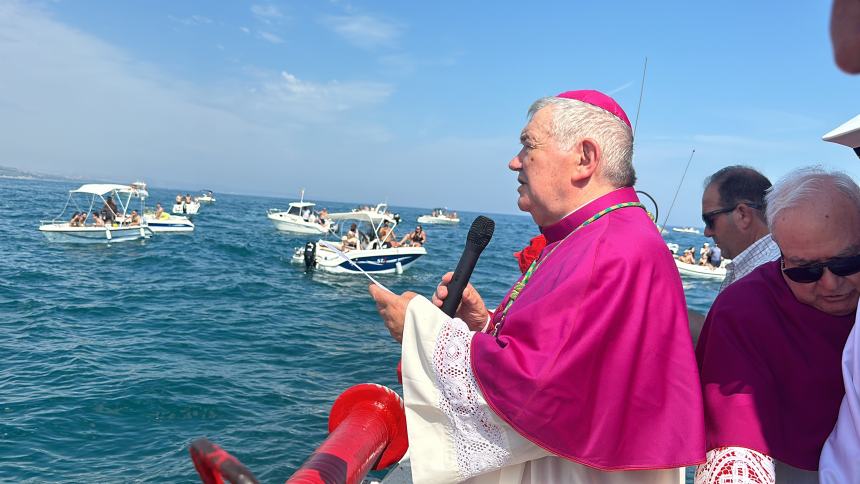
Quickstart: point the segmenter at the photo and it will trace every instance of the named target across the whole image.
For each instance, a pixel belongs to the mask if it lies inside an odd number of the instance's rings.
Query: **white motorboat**
[[[722,280],[726,277],[726,270],[723,263],[720,267],[713,267],[694,264],[689,264],[676,259],[675,258],[675,263],[681,275],[706,278],[710,278]]]
[[[140,206],[140,213],[144,213],[144,200],[148,194],[143,183],[136,183],[129,185],[107,184],[86,184],[69,192],[68,200],[58,217],[50,221],[43,221],[39,228],[49,241],[67,243],[100,244],[146,239],[154,233],[147,225],[145,219],[135,225],[131,221],[131,205],[134,199],[138,199]],[[105,211],[111,221],[97,225],[71,223],[66,211],[73,205],[78,212],[86,214],[86,220],[90,220],[91,214],[97,214],[99,210]],[[108,199],[116,200],[116,211],[108,204]],[[87,208],[82,209],[78,202],[82,200]]]
[[[160,233],[192,233],[195,227],[191,220],[184,216],[172,215],[162,211],[161,217],[156,217],[154,212],[144,214],[144,219],[147,225],[153,232]]]
[[[417,218],[417,222],[423,224],[457,224],[461,220],[457,217],[456,212],[448,212],[446,208],[436,208],[428,215],[422,215]]]
[[[196,202],[186,203],[184,200],[182,203],[178,203],[173,205],[172,209],[172,213],[178,215],[190,216],[197,215],[199,211],[200,207],[200,203]]]
[[[390,217],[393,220],[399,223],[400,221],[400,214],[389,212],[387,203],[379,203],[374,208],[366,207],[368,206],[353,209],[351,213],[356,214],[365,214],[370,217],[377,217],[383,215]]]
[[[320,223],[319,214],[314,211],[315,203],[303,201],[304,190],[301,190],[300,202],[290,202],[287,211],[272,208],[267,211],[267,217],[273,224],[277,230],[291,233],[319,235],[327,233],[331,226],[331,219],[329,218]]]
[[[305,247],[297,248],[292,258],[292,262],[305,265],[307,269],[316,269],[334,273],[358,273],[362,271],[370,273],[401,273],[415,262],[419,258],[427,253],[425,247],[391,247],[397,243],[392,236],[398,220],[384,211],[361,210],[352,212],[329,214],[330,221],[338,222],[341,232],[333,234],[336,240],[331,241],[330,245],[340,248],[346,234],[355,222],[359,246],[340,253],[331,249],[320,241],[308,243]],[[386,221],[392,230],[380,238],[380,231]]]
[[[692,233],[699,234],[700,232],[699,230],[693,227],[673,227],[672,230],[676,232],[688,233]]]
[[[214,203],[216,199],[212,190],[203,190],[201,195],[195,198],[196,202],[209,204]]]

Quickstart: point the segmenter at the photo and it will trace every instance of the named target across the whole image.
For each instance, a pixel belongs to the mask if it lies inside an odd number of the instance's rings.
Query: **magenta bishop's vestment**
[[[475,333],[471,342],[472,370],[483,395],[494,412],[524,437],[554,454],[586,466],[606,470],[667,469],[703,462],[705,450],[701,392],[688,324],[682,284],[671,255],[653,222],[642,208],[632,207],[612,211],[564,239],[586,219],[615,204],[639,201],[633,188],[621,188],[592,201],[556,224],[542,229],[548,244],[540,257],[550,257],[537,269],[508,312],[496,338],[486,333]],[[498,325],[505,300],[492,320]]]

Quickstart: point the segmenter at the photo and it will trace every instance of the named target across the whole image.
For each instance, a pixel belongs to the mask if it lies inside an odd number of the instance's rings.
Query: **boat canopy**
[[[358,211],[354,212],[347,212],[333,213],[329,214],[328,219],[336,221],[351,220],[368,221],[374,224],[379,224],[386,221],[392,224],[396,223],[393,217],[387,214],[368,211]]]
[[[72,193],[82,193],[103,196],[111,193],[115,191],[122,193],[135,193],[144,196],[148,196],[148,193],[143,189],[133,187],[129,185],[107,184],[85,184],[77,189],[69,191]]]
[[[291,207],[296,207],[301,208],[312,207],[316,205],[315,203],[307,202],[293,202],[289,203],[290,208]]]

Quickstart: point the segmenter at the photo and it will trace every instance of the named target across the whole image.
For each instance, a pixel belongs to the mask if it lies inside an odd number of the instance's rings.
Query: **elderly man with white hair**
[[[860,288],[860,189],[846,174],[807,167],[793,172],[780,181],[766,197],[766,219],[782,255],[780,260],[766,263],[721,292],[710,311],[696,349],[704,393],[708,456],[706,464],[697,469],[696,484],[728,482],[742,483],[817,483],[821,449],[835,423],[844,392],[840,369],[841,351],[853,326]]]
[[[683,289],[670,253],[633,189],[632,132],[628,118],[615,100],[597,91],[569,91],[536,101],[529,111],[529,120],[519,137],[522,147],[507,165],[519,181],[518,204],[539,225],[548,245],[491,314],[474,288],[469,285],[453,320],[437,308],[448,295],[449,272],[431,301],[411,293],[395,296],[373,286],[369,289],[392,336],[402,342],[403,384],[414,483],[470,482],[475,483],[683,483],[683,467],[704,460],[704,435],[700,390],[687,323]]]

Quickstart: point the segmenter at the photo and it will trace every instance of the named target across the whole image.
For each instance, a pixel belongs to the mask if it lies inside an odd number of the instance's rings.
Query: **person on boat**
[[[535,101],[529,111],[529,120],[520,137],[523,147],[507,166],[517,174],[520,210],[528,211],[547,239],[547,247],[493,313],[488,311],[475,287],[467,286],[454,320],[440,311],[452,274],[445,274],[431,301],[412,293],[390,294],[375,287],[368,288],[393,339],[402,342],[402,373],[413,482],[448,482],[476,479],[482,482],[676,483],[682,480],[685,466],[704,462],[705,450],[701,393],[687,324],[683,288],[670,252],[634,191],[631,124],[618,103],[598,91],[573,91]]]
[[[710,243],[705,242],[699,251],[699,259],[698,264],[703,266],[707,264],[706,263],[710,254]]]
[[[711,269],[719,268],[722,261],[722,252],[719,246],[714,244],[709,253],[706,265]]]
[[[140,225],[141,223],[141,218],[137,211],[133,209],[129,218],[128,223],[130,225]]]
[[[807,167],[790,173],[766,195],[766,217],[773,237],[782,252],[781,260],[766,262],[721,292],[709,312],[696,349],[704,395],[708,451],[707,462],[697,470],[696,484],[711,484],[746,473],[750,483],[818,483],[819,459],[824,443],[834,426],[844,392],[839,363],[841,351],[853,325],[860,291],[860,188],[846,174]]]
[[[183,198],[180,192],[175,198],[175,205],[182,205],[184,200],[183,199]]]
[[[388,221],[386,219],[381,226],[378,231],[378,238],[383,248],[394,247],[400,246],[400,242],[396,238],[396,236]]]
[[[320,211],[319,216],[317,222],[322,225],[325,225],[328,218],[328,213],[327,208],[324,208]]]
[[[402,246],[406,245],[415,247],[419,247],[423,246],[426,242],[426,234],[420,225],[418,225],[413,232],[406,235],[403,238],[399,243]]]
[[[690,249],[686,249],[681,257],[679,257],[679,260],[684,263],[694,265],[695,263],[695,259],[693,254],[693,250],[691,247]]]
[[[70,220],[69,221],[69,226],[72,227],[76,227],[80,225],[79,222],[80,213],[81,212],[78,211],[74,212]]]
[[[116,204],[113,200],[112,196],[106,196],[105,202],[101,210],[101,214],[107,225],[115,220],[119,213]]]
[[[190,205],[190,204],[194,203],[194,201],[191,196],[190,193],[186,193],[185,198],[184,196],[184,201],[186,205]]]
[[[353,223],[347,233],[342,239],[341,250],[346,251],[352,249],[359,249],[359,241],[357,224]]]
[[[155,214],[154,212],[154,217],[156,220],[161,219],[164,214],[164,212],[163,207],[159,204],[161,203],[156,203]]]
[[[104,220],[103,220],[99,214],[99,213],[94,211],[92,214],[93,221],[93,225],[97,227],[103,227],[105,224]]]

